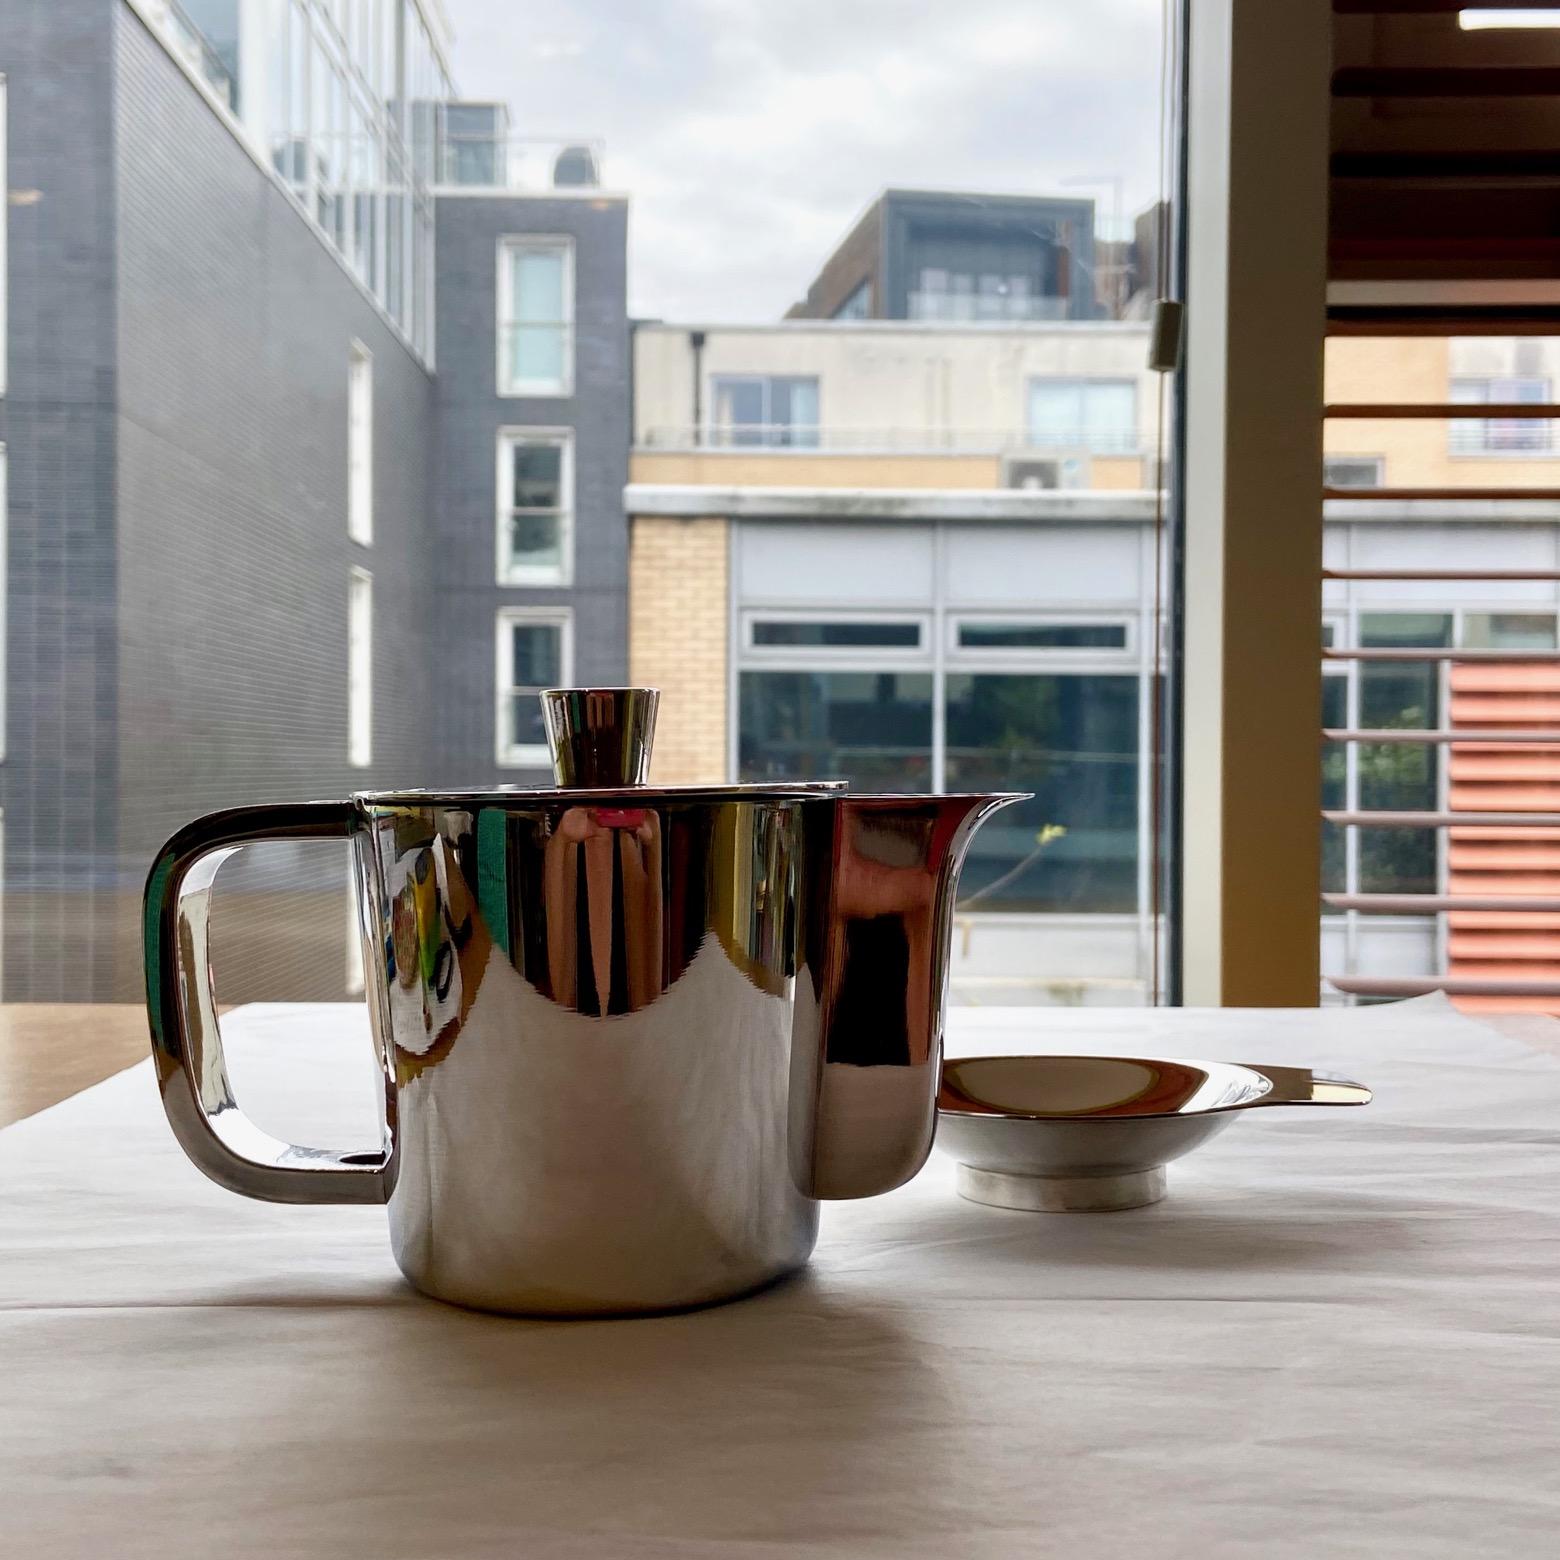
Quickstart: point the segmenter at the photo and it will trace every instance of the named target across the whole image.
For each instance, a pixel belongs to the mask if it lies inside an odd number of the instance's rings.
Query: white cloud
[[[1094,195],[1104,202],[1108,190],[1066,185],[1067,179],[1119,176],[1128,212],[1155,198],[1157,171],[1160,0],[788,0],[526,0],[447,0],[456,31],[454,72],[468,96],[508,100],[517,134],[602,135],[608,182],[631,195],[630,307],[638,314],[716,320],[775,318],[801,293],[832,246],[879,189],[890,186]]]

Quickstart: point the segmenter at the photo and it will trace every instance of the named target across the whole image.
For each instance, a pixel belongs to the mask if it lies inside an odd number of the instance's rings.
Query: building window
[[[803,648],[844,651],[892,648],[915,650],[924,647],[925,623],[920,619],[884,618],[827,618],[788,614],[764,614],[747,619],[747,647],[758,651]]]
[[[1450,425],[1451,454],[1492,455],[1550,453],[1552,421],[1541,419],[1511,418],[1454,419]],[[1542,405],[1550,402],[1550,385],[1547,378],[1533,377],[1487,378],[1462,377],[1451,380],[1450,399],[1455,404]]]
[[[547,767],[550,762],[539,698],[541,690],[569,683],[572,678],[572,617],[566,609],[505,608],[498,613],[496,638],[497,762],[502,766]]]
[[[573,393],[573,243],[566,237],[508,238],[500,242],[498,276],[499,394],[513,396],[567,396]]]
[[[1098,454],[1131,454],[1141,446],[1137,425],[1137,386],[1133,380],[1044,378],[1029,381],[1028,433],[1030,446],[1040,449],[1079,449]]]
[[[572,575],[573,521],[573,475],[572,436],[568,430],[534,429],[506,429],[500,431],[498,449],[498,581],[510,585],[567,585]]]
[[[958,650],[1004,652],[1014,650],[1090,651],[1111,650],[1125,651],[1130,648],[1131,639],[1128,621],[1045,620],[967,619],[957,621],[955,643]]]
[[[900,618],[850,620],[757,611],[749,616],[738,677],[738,768],[743,781],[842,777],[869,791],[1020,790],[1036,794],[985,827],[961,878],[961,907],[971,910],[1133,914],[1139,910],[1143,766],[1140,735],[1144,694],[1134,621],[965,615],[948,618],[937,636],[925,624]]]
[[[933,680],[930,672],[765,670],[740,673],[740,778],[759,781],[846,777],[860,790],[900,792],[932,790]]]
[[[1324,461],[1324,485],[1333,488],[1374,488],[1382,486],[1384,479],[1385,458],[1380,456],[1325,456]]]
[[[373,405],[372,356],[360,342],[353,341],[349,350],[348,395],[348,532],[350,539],[365,546],[371,545],[373,537]]]
[[[846,298],[835,312],[833,318],[841,320],[865,319],[870,317],[872,294],[872,284],[870,280],[863,280]]]
[[[816,377],[793,377],[750,375],[723,375],[714,377],[712,399],[713,425],[709,442],[717,447],[812,448],[819,444],[819,383]]]
[[[372,578],[369,571],[354,567],[349,576],[348,653],[348,744],[350,764],[355,767],[368,767],[372,757]]]

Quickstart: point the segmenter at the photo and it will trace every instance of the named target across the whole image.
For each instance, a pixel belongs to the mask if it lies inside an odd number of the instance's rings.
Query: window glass
[[[1479,419],[1455,419],[1451,424],[1450,438],[1452,454],[1544,453],[1550,451],[1552,423],[1545,419],[1483,418]],[[1450,382],[1450,401],[1455,404],[1490,404],[1499,405],[1544,404],[1550,402],[1550,384],[1546,377],[1457,377]]]
[[[1367,648],[1446,648],[1451,646],[1453,617],[1451,613],[1381,612],[1365,612],[1360,617],[1360,646]]]
[[[1051,623],[979,623],[965,621],[958,626],[958,645],[967,649],[1008,648],[1061,649],[1124,648],[1127,643],[1127,627],[1121,623],[1073,624]]]
[[[538,695],[543,689],[568,682],[565,615],[532,618],[500,613],[500,762],[545,765],[547,761],[546,734]]]
[[[921,626],[914,622],[821,622],[774,620],[760,620],[751,625],[753,646],[802,646],[852,648],[893,646],[898,647],[915,647],[921,644]]]
[[[1469,648],[1512,649],[1553,649],[1556,645],[1556,621],[1553,613],[1469,612],[1464,614],[1462,644]]]
[[[528,393],[567,393],[570,378],[571,312],[570,250],[567,244],[559,241],[523,242],[511,242],[506,249],[506,280],[501,321],[506,390]]]
[[[817,378],[786,376],[716,376],[713,385],[713,444],[737,447],[813,447],[818,443],[819,393]]]
[[[1361,892],[1395,894],[1434,894],[1437,890],[1437,833],[1432,830],[1407,828],[1363,828],[1359,828],[1359,883]]]
[[[1099,453],[1127,453],[1137,448],[1136,409],[1136,385],[1130,381],[1092,381],[1039,379],[1030,382],[1028,439],[1035,448],[1080,448]]]
[[[1129,913],[1138,907],[1138,689],[1136,677],[1063,675],[950,674],[947,679],[947,788],[952,791],[1033,790],[1034,799],[1005,809],[978,834],[960,884],[962,907]]]
[[[1348,804],[1347,765],[1347,744],[1327,741],[1322,744],[1321,807],[1335,812],[1346,809]],[[1344,892],[1347,888],[1345,827],[1324,820],[1322,824],[1322,855],[1321,876],[1323,892]],[[1341,674],[1329,674],[1322,681],[1322,722],[1325,729],[1345,729],[1348,724],[1348,678]]]
[[[562,583],[567,572],[571,508],[569,442],[565,434],[507,434],[502,436],[500,469],[503,540],[500,569],[501,578],[513,583]]]
[[[904,793],[931,788],[932,677],[924,673],[865,672],[745,671],[740,676],[740,778],[747,780],[846,778],[858,789]]]

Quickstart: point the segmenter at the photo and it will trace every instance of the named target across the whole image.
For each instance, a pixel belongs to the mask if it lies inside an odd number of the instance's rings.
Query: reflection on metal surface
[[[560,786],[602,788],[646,785],[659,701],[658,690],[646,688],[616,688],[608,689],[547,689],[540,695],[553,770]]]
[[[1314,1074],[1309,1069],[1118,1057],[1054,1056],[993,1056],[946,1062],[938,1098],[938,1146],[959,1161],[959,1191],[970,1200],[1029,1211],[1099,1211],[1140,1206],[1158,1200],[1166,1191],[1165,1166],[1223,1130],[1241,1110],[1280,1105],[1358,1105],[1370,1103],[1371,1091],[1359,1084]]]
[[[194,921],[219,845],[299,827],[294,808],[215,816],[174,837],[148,887],[149,987],[169,1116],[197,1164],[239,1191],[298,1200],[387,1200],[396,1260],[428,1294],[483,1308],[553,1314],[609,1314],[700,1304],[748,1291],[804,1263],[816,1236],[818,1198],[874,1195],[914,1175],[931,1146],[955,878],[975,828],[1010,797],[849,798],[835,787],[586,790],[362,796],[327,811],[331,829],[352,834],[361,876],[371,1015],[386,1082],[386,1154],[376,1163],[325,1154],[337,1175],[317,1178],[243,1137],[226,1087],[209,1087],[188,1105],[189,1079],[222,1066],[201,950],[168,943],[163,930]],[[564,719],[559,764],[594,781],[638,743],[613,739],[601,721],[646,709],[628,690],[613,690],[579,728]],[[568,732],[594,733],[583,759]]]

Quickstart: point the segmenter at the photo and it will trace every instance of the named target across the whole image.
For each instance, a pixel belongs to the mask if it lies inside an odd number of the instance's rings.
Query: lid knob
[[[656,688],[565,688],[544,690],[540,695],[556,785],[562,788],[609,789],[646,785],[659,698]]]

